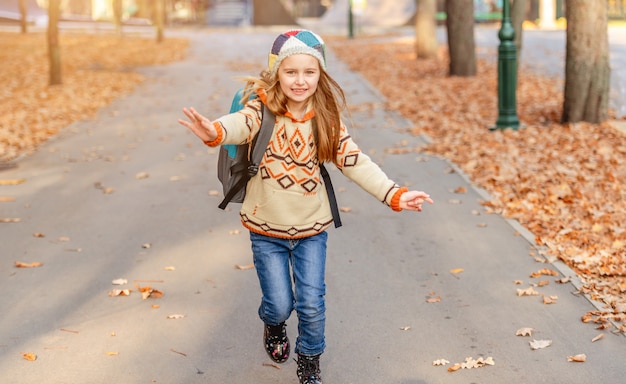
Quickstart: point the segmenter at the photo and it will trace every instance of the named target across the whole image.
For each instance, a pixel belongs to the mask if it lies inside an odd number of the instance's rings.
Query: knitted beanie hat
[[[272,76],[275,75],[282,61],[289,56],[296,54],[307,54],[317,58],[322,68],[326,70],[325,44],[320,36],[308,30],[298,29],[288,31],[278,36],[274,42],[268,60],[268,68]]]

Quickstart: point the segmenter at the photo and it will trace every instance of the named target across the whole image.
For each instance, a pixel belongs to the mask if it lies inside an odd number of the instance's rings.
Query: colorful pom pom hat
[[[268,60],[268,68],[272,76],[275,75],[282,61],[289,56],[296,54],[307,54],[317,58],[322,68],[326,70],[326,57],[325,53],[326,47],[322,38],[309,30],[299,29],[288,31],[279,35],[274,42]]]

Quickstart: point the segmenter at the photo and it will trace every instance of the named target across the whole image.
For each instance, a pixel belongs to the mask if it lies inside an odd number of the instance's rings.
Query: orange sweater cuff
[[[391,205],[392,210],[398,212],[402,211],[402,208],[400,208],[400,197],[403,193],[408,192],[408,188],[404,187],[400,187],[396,192],[393,197],[392,196],[390,207]]]
[[[211,147],[215,147],[221,144],[222,140],[223,142],[224,133],[223,129],[219,123],[213,123],[214,126],[218,134],[216,138],[212,141],[204,141],[204,144]]]

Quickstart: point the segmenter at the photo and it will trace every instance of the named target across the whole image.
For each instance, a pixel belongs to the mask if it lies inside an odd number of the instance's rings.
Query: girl
[[[262,103],[277,116],[274,130],[258,172],[248,183],[240,215],[242,223],[250,232],[254,263],[262,292],[262,297],[258,313],[264,324],[264,347],[272,360],[281,364],[288,359],[291,348],[284,323],[295,308],[298,318],[298,336],[294,347],[297,358],[297,373],[300,384],[322,384],[318,360],[325,347],[325,269],[327,234],[326,230],[333,222],[329,201],[320,177],[320,163],[333,162],[341,172],[394,211],[408,210],[421,211],[423,202],[433,203],[428,194],[399,187],[354,143],[341,119],[341,113],[345,106],[345,97],[341,88],[326,72],[325,44],[319,36],[308,30],[292,30],[277,36],[269,55],[268,68],[257,78],[248,78],[243,101],[253,94],[257,96],[251,99],[242,110],[222,117],[212,122],[192,108],[182,110],[189,120],[178,120],[210,147],[226,144],[238,144],[250,142],[260,130]]]

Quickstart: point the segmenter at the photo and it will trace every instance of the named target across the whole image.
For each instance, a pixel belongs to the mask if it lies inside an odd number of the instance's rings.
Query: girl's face
[[[303,112],[309,99],[316,91],[321,72],[319,62],[315,57],[307,54],[295,54],[284,59],[281,63],[278,72],[278,78],[281,89],[288,99],[287,105],[289,110],[293,113]]]

